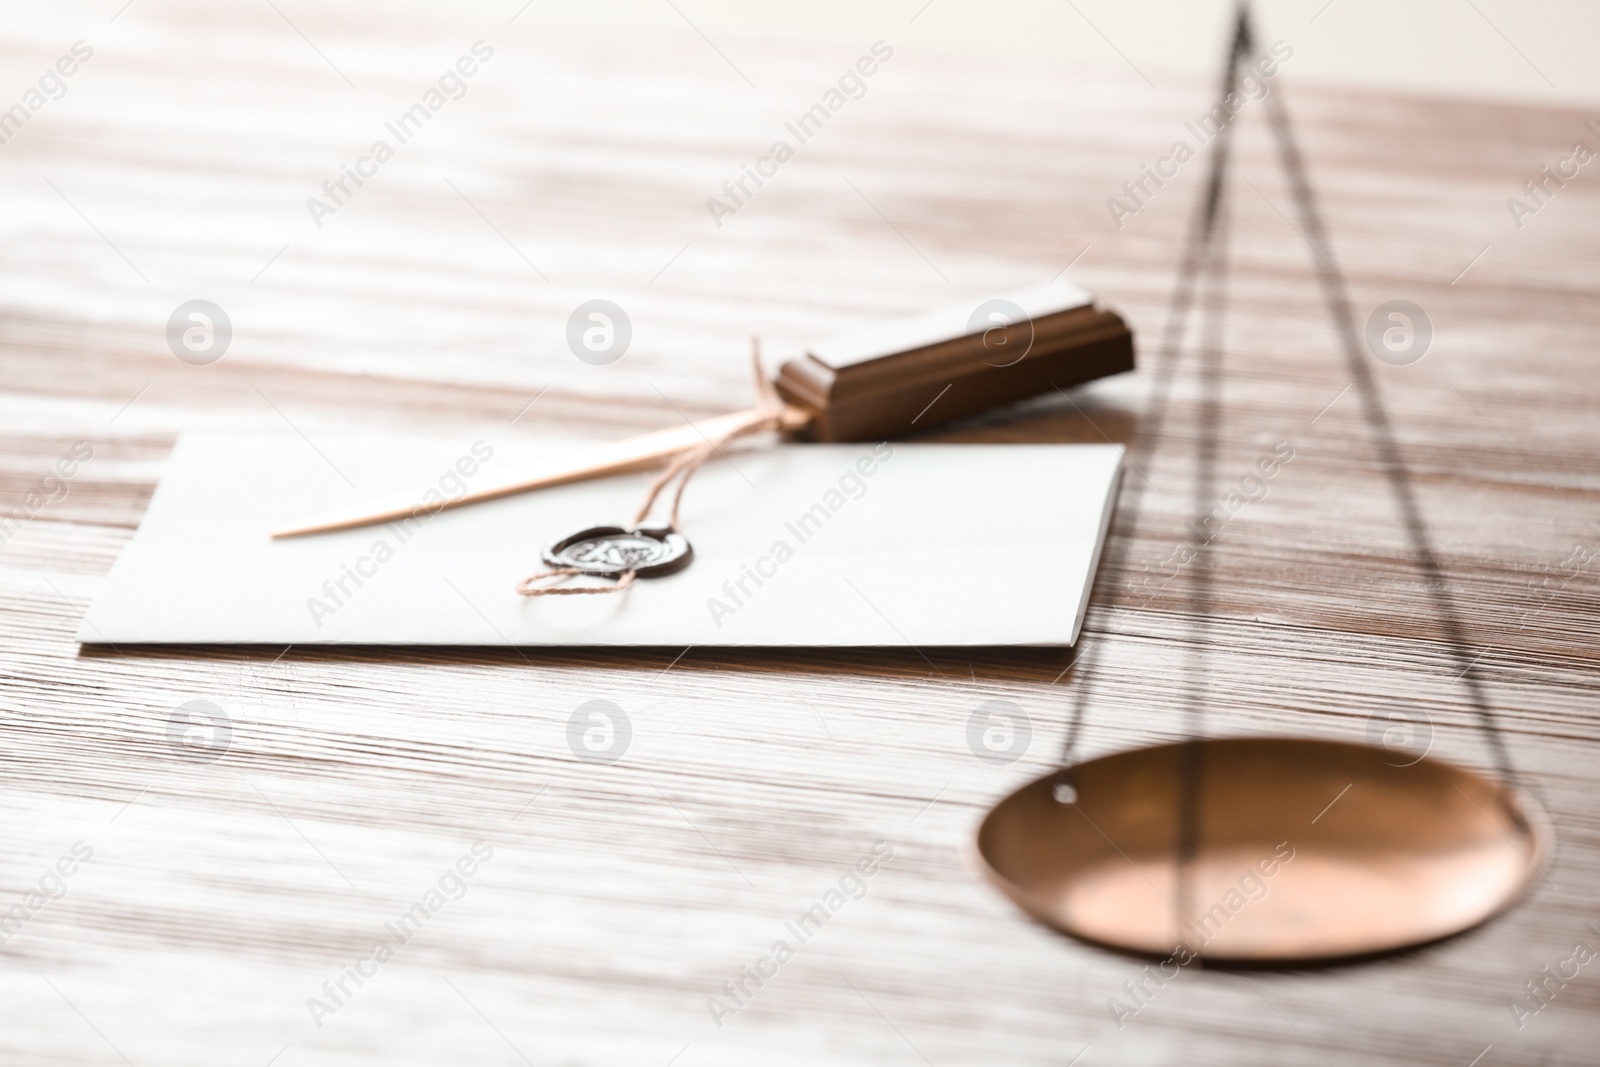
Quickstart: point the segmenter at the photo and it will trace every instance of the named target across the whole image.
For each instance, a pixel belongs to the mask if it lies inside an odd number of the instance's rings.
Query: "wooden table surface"
[[[1420,362],[1374,365],[1511,751],[1554,817],[1559,852],[1524,904],[1478,931],[1395,959],[1337,969],[1244,975],[1190,968],[1119,1028],[1106,1005],[1144,965],[1036,927],[968,871],[962,853],[987,805],[1052,765],[1071,700],[1065,652],[592,651],[246,648],[79,649],[77,621],[139,521],[177,434],[191,428],[273,429],[305,437],[355,429],[607,437],[730,409],[750,399],[744,339],[759,330],[772,353],[893,316],[1048,280],[1065,270],[1130,318],[1151,353],[1205,159],[1191,161],[1118,229],[1105,204],[1207,109],[1205,84],[949,58],[904,45],[720,227],[705,206],[870,48],[746,41],[672,15],[656,29],[579,29],[512,2],[420,10],[141,1],[7,12],[5,105],[83,39],[94,51],[0,150],[0,499],[23,515],[0,547],[0,908],[0,999],[0,1059],[10,1064],[940,1064],[1573,1064],[1593,1062],[1600,963],[1590,963],[1518,1029],[1510,1005],[1581,941],[1600,948],[1600,730],[1595,721],[1600,552],[1599,212],[1590,168],[1516,226],[1505,200],[1592,133],[1577,110],[1379,96],[1298,85],[1291,59],[1277,82],[1295,113],[1360,315],[1396,298],[1424,307],[1435,336]],[[1218,537],[1211,731],[1366,739],[1372,716],[1400,706],[1428,716],[1434,754],[1482,767],[1487,760],[1377,469],[1256,104],[1242,118],[1219,495],[1281,441],[1295,456]],[[1176,737],[1188,642],[1184,582],[1130,593],[1185,537],[1196,389],[1181,371],[1167,434],[1139,465],[1147,506],[1124,573],[1102,573],[1084,645],[1103,646],[1083,747],[1093,755]],[[1149,370],[932,436],[952,441],[1128,441],[1148,393]],[[319,228],[305,206],[480,39],[493,56]],[[716,1020],[708,1006],[881,841],[893,857],[734,1016]],[[625,307],[635,331],[625,358],[607,367],[580,363],[563,340],[571,310],[596,297]],[[168,350],[167,316],[197,297],[224,307],[234,331],[224,359],[194,367]],[[1033,741],[1020,761],[995,767],[968,749],[967,717],[988,700],[1011,701],[1029,718]],[[614,764],[580,762],[566,739],[572,710],[600,698],[627,712],[632,744]],[[183,758],[168,724],[191,699],[222,707],[231,732],[210,763]],[[419,901],[432,916],[327,1014],[311,1006]],[[890,47],[908,33],[909,10],[878,12]],[[75,447],[93,449],[61,486],[47,476]],[[1026,580],[1001,556],[996,580]]]

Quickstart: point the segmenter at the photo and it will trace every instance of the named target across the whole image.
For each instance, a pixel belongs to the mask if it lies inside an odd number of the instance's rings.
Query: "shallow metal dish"
[[[1196,846],[1189,870],[1188,914],[1177,920],[1175,895],[1180,743],[1114,753],[1038,779],[998,803],[981,824],[975,841],[978,867],[1030,915],[1075,937],[1135,953],[1167,956],[1181,944],[1199,958],[1247,963],[1322,960],[1384,952],[1443,938],[1479,924],[1514,903],[1540,873],[1553,851],[1553,835],[1541,807],[1529,796],[1468,770],[1428,758],[1397,767],[1389,750],[1357,744],[1286,737],[1197,740],[1201,762]]]

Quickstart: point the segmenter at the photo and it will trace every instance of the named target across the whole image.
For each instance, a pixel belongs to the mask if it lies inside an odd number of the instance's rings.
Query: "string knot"
[[[783,428],[785,406],[775,387],[762,371],[759,338],[752,336],[752,359],[758,399],[756,407],[730,429],[678,453],[652,483],[633,522],[635,528],[645,522],[663,490],[676,479],[678,484],[673,497],[668,529],[678,530],[680,506],[687,483],[710,456],[721,451],[722,446],[740,437]],[[545,583],[552,579],[561,580],[581,574],[593,573],[575,567],[557,567],[529,576],[518,583],[516,590],[520,595],[529,596],[617,593],[629,588],[638,575],[632,570],[624,571],[613,585],[565,586]]]

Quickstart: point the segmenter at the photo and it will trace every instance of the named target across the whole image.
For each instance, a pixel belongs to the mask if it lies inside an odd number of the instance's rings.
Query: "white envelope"
[[[434,501],[544,466],[565,453],[581,459],[584,445],[485,435],[448,441],[403,437],[319,438],[186,434],[179,440],[140,528],[111,571],[78,630],[81,642],[530,646],[1069,646],[1077,637],[1120,475],[1120,446],[937,444],[774,445],[731,448],[698,471],[686,492],[679,524],[695,551],[690,567],[612,595],[526,598],[514,591],[519,580],[544,568],[539,555],[545,544],[592,525],[630,525],[651,476],[641,473],[554,488],[375,527],[276,541],[267,532],[300,519],[396,494]]]

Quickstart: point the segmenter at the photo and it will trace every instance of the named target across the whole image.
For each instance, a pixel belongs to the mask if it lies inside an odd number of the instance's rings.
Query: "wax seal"
[[[658,577],[673,573],[687,566],[692,558],[692,548],[686,538],[666,523],[643,523],[631,529],[615,526],[597,526],[580,531],[546,546],[542,554],[543,561],[552,568],[569,568],[588,575],[608,577],[618,577],[631,570],[640,578]]]

